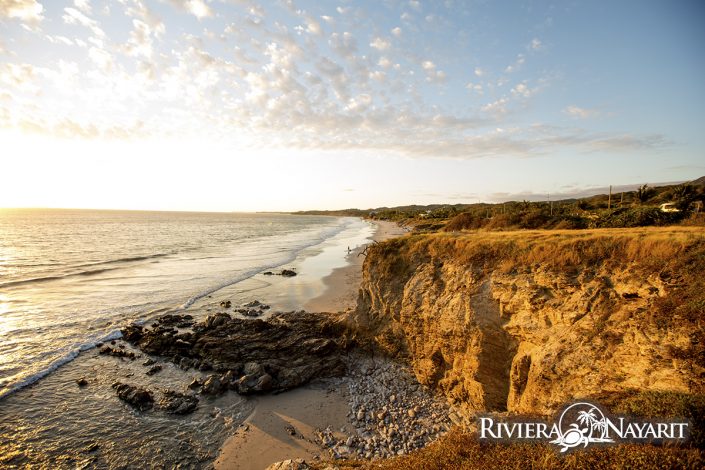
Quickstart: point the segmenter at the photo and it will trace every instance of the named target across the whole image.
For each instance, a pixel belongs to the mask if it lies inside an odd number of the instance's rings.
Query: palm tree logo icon
[[[558,428],[561,434],[558,438],[549,442],[561,446],[561,452],[566,452],[568,449],[576,447],[582,444],[585,447],[592,443],[611,443],[615,441],[608,437],[608,420],[597,406],[589,403],[581,402],[577,402],[567,407],[562,413],[559,419]]]

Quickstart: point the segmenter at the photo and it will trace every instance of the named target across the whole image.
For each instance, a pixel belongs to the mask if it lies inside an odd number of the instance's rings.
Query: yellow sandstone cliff
[[[571,231],[471,232],[405,236],[369,248],[357,308],[351,320],[357,339],[410,362],[419,381],[442,392],[454,403],[467,409],[549,414],[569,400],[632,390],[669,390],[702,394],[705,382],[705,232],[695,228],[654,228]]]

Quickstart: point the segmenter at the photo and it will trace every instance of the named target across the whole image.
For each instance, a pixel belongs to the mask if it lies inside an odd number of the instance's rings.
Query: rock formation
[[[276,313],[266,320],[255,319],[251,320],[233,318],[224,312],[208,316],[204,321],[194,324],[192,331],[180,331],[168,325],[184,321],[171,316],[165,325],[160,318],[150,329],[134,324],[123,329],[123,337],[146,353],[165,357],[184,369],[191,368],[216,371],[202,383],[196,381],[190,388],[201,389],[202,393],[218,395],[229,388],[243,394],[291,389],[305,383],[314,378],[342,375],[345,367],[342,358],[346,345],[339,322],[330,316],[303,312]]]
[[[687,282],[703,282],[702,272],[689,281],[682,278],[687,269],[701,269],[705,251],[704,236],[671,236],[648,230],[641,233],[579,232],[555,235],[545,232],[415,236],[392,240],[371,248],[365,262],[357,310],[349,326],[358,341],[410,362],[419,381],[444,393],[452,403],[474,410],[498,410],[548,414],[570,399],[631,389],[703,392],[705,379],[702,329],[696,319],[703,316],[702,301],[689,295],[699,290]]]

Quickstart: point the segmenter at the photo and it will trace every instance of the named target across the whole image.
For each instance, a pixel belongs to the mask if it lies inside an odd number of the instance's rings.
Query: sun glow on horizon
[[[703,120],[705,65],[704,8],[692,2],[574,2],[559,11],[549,4],[511,9],[492,2],[356,2],[345,7],[310,0],[245,2],[145,2],[134,0],[0,2],[0,137],[2,144],[0,206],[221,211],[282,211],[535,198],[547,193],[570,194],[610,185],[690,180],[705,174]]]

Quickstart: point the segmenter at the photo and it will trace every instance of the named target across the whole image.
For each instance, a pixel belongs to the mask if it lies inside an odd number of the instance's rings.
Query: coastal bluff
[[[444,394],[451,403],[470,412],[480,410],[549,414],[571,399],[592,397],[599,398],[636,391],[668,391],[703,394],[705,382],[705,336],[702,321],[705,305],[705,233],[693,228],[651,228],[572,231],[469,232],[410,235],[371,246],[366,257],[357,308],[347,320],[350,333],[358,343],[409,363],[418,381]]]

